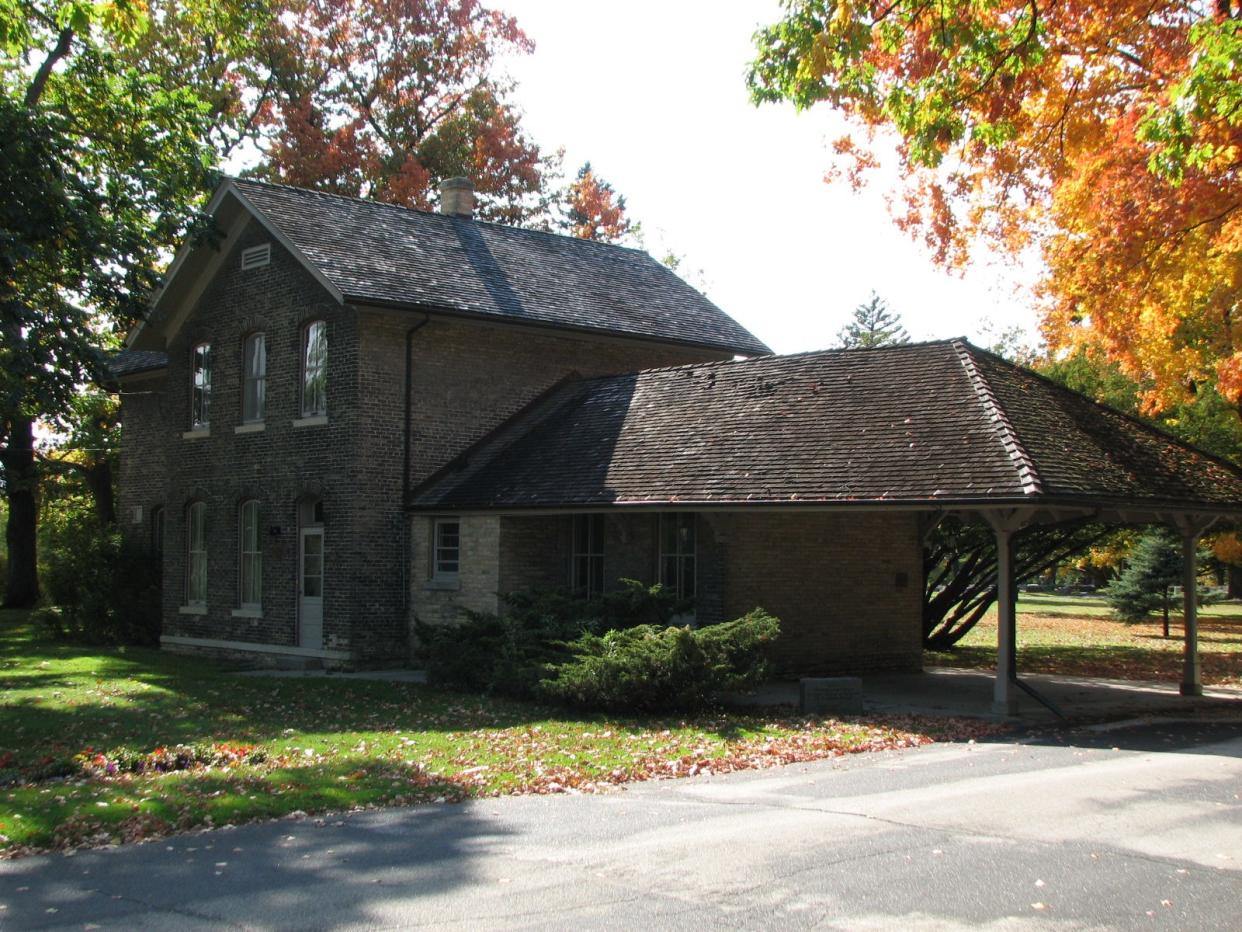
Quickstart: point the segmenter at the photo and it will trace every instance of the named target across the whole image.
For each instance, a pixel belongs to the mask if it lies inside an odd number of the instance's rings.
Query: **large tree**
[[[966,0],[788,0],[783,20],[757,33],[758,56],[749,75],[753,95],[758,101],[791,100],[802,108],[824,103],[842,111],[854,129],[836,143],[840,171],[860,183],[877,160],[881,141],[895,138],[900,171],[897,223],[926,240],[940,262],[963,264],[980,241],[1021,255],[1033,246],[1047,266],[1041,290],[1046,334],[1055,348],[1083,344],[1099,347],[1144,385],[1143,405],[1152,412],[1214,384],[1233,406],[1242,401],[1242,336],[1237,320],[1242,287],[1242,81],[1242,4],[1234,0],[1212,2],[995,0],[983,4]]]
[[[202,228],[194,209],[211,185],[213,133],[240,120],[240,91],[205,93],[195,70],[183,71],[177,65],[209,57],[234,62],[245,55],[249,40],[242,27],[262,12],[245,0],[234,5],[197,0],[176,4],[66,0],[0,0],[0,191],[0,358],[0,458],[9,510],[5,532],[10,554],[4,604],[29,605],[38,595],[36,550],[37,492],[34,422],[64,416],[81,385],[101,376],[101,347],[141,314],[166,258],[160,249]],[[231,83],[233,77],[204,72],[204,80]],[[168,27],[157,41],[150,30]]]
[[[275,96],[266,114],[265,158],[258,174],[272,180],[425,209],[432,207],[439,181],[462,174],[475,181],[477,213],[484,218],[515,224],[543,217],[548,210],[548,175],[557,157],[545,157],[522,129],[520,114],[510,100],[511,85],[497,75],[496,61],[501,55],[531,52],[534,46],[512,18],[483,6],[478,0],[291,0],[275,25],[270,45]]]

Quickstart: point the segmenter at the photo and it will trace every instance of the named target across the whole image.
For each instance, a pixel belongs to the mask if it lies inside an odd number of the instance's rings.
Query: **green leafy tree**
[[[243,133],[242,92],[221,90],[234,79],[230,64],[251,55],[250,33],[263,27],[263,9],[246,0],[188,0],[182,4],[61,0],[0,0],[0,189],[6,192],[0,207],[0,457],[9,510],[5,536],[10,553],[4,604],[29,605],[38,597],[36,419],[55,419],[67,411],[80,386],[102,377],[102,352],[141,315],[167,257],[160,250],[184,237],[205,234],[207,225],[195,210],[214,183],[215,142],[225,126]],[[225,64],[200,73],[185,64],[206,59]]]
[[[868,348],[907,343],[910,338],[901,322],[900,315],[890,310],[884,300],[873,291],[869,299],[855,308],[853,320],[839,331],[838,339],[842,348]]]
[[[1163,610],[1163,636],[1170,637],[1169,624],[1171,588],[1181,582],[1183,567],[1182,543],[1173,532],[1163,528],[1153,528],[1142,535],[1126,563],[1121,576],[1105,590],[1109,603],[1124,620],[1135,622],[1142,621],[1158,608]]]

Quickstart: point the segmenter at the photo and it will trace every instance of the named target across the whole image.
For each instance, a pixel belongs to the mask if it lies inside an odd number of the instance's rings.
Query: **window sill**
[[[177,613],[185,615],[208,615],[208,610],[205,604],[180,605]]]
[[[262,607],[244,607],[231,610],[231,617],[240,618],[261,619],[263,615]]]
[[[316,415],[299,418],[293,420],[291,425],[295,428],[325,425],[328,423],[328,417],[325,413],[324,415]]]
[[[188,440],[205,438],[210,437],[210,431],[209,427],[200,427],[186,431],[181,434],[182,438]]]
[[[234,434],[248,434],[261,432],[265,430],[265,422],[260,421],[248,422],[234,427]]]
[[[427,581],[424,586],[424,590],[433,591],[460,591],[460,580],[456,577],[450,578],[434,578]]]

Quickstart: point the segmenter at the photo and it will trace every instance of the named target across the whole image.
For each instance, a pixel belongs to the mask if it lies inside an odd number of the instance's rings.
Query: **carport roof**
[[[959,339],[864,350],[841,350],[684,366],[560,384],[412,491],[410,506],[421,511],[568,510],[621,506],[739,506],[850,505],[1082,507],[1220,513],[1242,513],[1242,471],[1146,424],[1100,404]]]

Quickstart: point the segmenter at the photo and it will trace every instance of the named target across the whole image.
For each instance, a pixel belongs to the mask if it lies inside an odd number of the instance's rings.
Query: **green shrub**
[[[459,689],[498,693],[524,699],[534,695],[539,681],[548,676],[554,667],[572,657],[566,645],[584,634],[651,623],[664,624],[687,606],[659,586],[646,587],[634,580],[622,580],[622,589],[591,600],[580,599],[563,590],[527,590],[504,595],[502,614],[466,611],[464,622],[449,626],[415,622],[422,660],[430,683]]]
[[[44,523],[42,540],[44,556],[43,581],[46,597],[55,608],[38,612],[36,618],[53,636],[92,643],[158,644],[160,627],[159,568],[144,547],[124,540],[116,526],[102,526],[87,507],[65,507],[49,513]]]
[[[645,625],[598,634],[588,633],[566,645],[573,658],[557,665],[552,675],[540,681],[538,693],[546,698],[585,710],[656,713],[700,710],[722,692],[758,685],[767,674],[766,649],[780,633],[778,620],[758,609],[736,620],[699,629]]]

